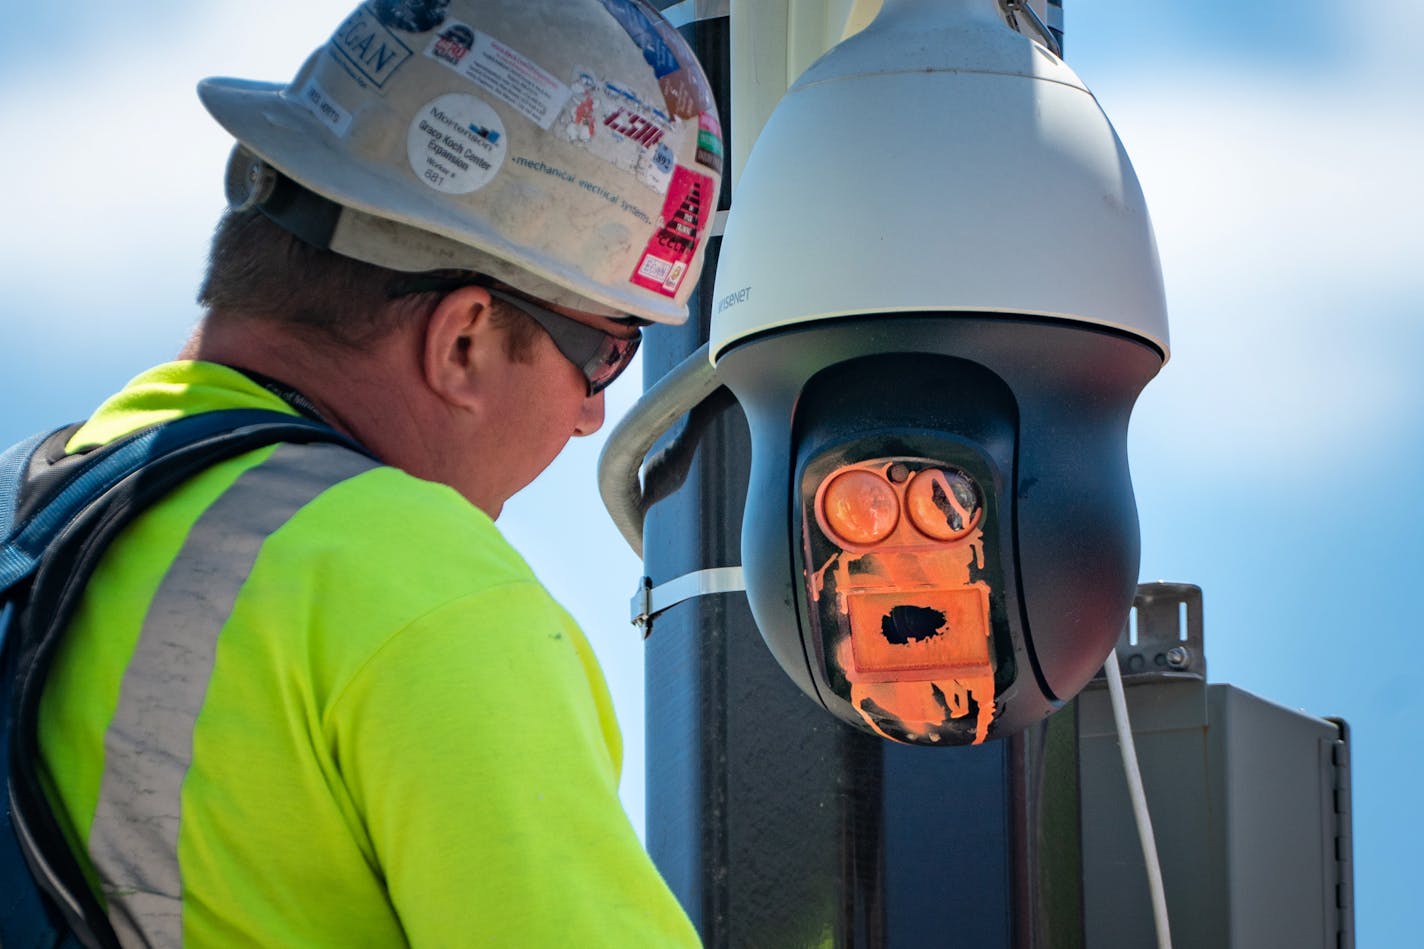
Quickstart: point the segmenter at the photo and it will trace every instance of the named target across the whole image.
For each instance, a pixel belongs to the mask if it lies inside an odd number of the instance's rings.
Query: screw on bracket
[[[1192,584],[1156,582],[1139,585],[1129,620],[1120,634],[1116,649],[1123,677],[1166,675],[1177,677],[1190,676],[1205,680],[1206,676],[1201,589]]]

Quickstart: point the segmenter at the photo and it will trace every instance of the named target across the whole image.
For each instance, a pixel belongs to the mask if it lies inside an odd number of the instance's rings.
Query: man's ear
[[[447,293],[439,302],[426,324],[423,352],[423,374],[428,387],[452,406],[468,409],[477,407],[488,383],[488,370],[505,358],[503,336],[491,316],[492,299],[486,289],[476,286],[466,286]]]

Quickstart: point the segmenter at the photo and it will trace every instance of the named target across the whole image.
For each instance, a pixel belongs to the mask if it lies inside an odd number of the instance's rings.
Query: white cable
[[[1121,755],[1146,868],[1159,949],[1171,949],[1170,930],[1162,874],[1131,728],[1116,651],[1112,650],[1104,667],[1113,714],[1120,746]]]

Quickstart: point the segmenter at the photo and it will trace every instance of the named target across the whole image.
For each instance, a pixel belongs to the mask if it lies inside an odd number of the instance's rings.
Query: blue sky
[[[1424,688],[1406,646],[1422,637],[1414,576],[1424,561],[1424,506],[1417,480],[1424,463],[1424,376],[1414,366],[1424,348],[1423,177],[1417,172],[1424,149],[1424,86],[1410,38],[1424,35],[1424,11],[1411,0],[1381,0],[1367,9],[1342,1],[1066,0],[1067,58],[1102,102],[1133,158],[1156,225],[1172,321],[1173,360],[1146,390],[1133,417],[1131,451],[1143,529],[1142,578],[1190,581],[1204,587],[1209,676],[1311,714],[1344,716],[1354,728],[1355,840],[1359,944],[1402,945],[1413,930],[1412,858],[1424,842],[1415,817],[1424,770],[1418,727],[1424,716]],[[223,1],[196,5],[71,3],[61,35],[39,5],[16,5],[0,38],[0,179],[8,184],[0,243],[0,445],[49,423],[82,416],[130,376],[174,353],[198,314],[192,300],[211,224],[221,207],[221,172],[229,141],[198,105],[192,86],[211,73],[282,81],[335,28],[348,2]],[[642,649],[626,610],[641,567],[608,522],[593,487],[597,437],[577,441],[538,483],[510,504],[500,524],[590,633],[613,688],[627,742],[624,796],[637,824],[642,823]],[[636,382],[609,389],[610,418],[636,398]]]

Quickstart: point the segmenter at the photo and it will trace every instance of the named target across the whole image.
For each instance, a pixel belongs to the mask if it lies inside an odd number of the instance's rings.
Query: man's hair
[[[196,296],[211,320],[266,319],[324,341],[358,350],[384,337],[406,321],[426,319],[447,291],[404,292],[414,275],[367,263],[307,244],[255,209],[240,211],[226,210],[216,226],[205,276]],[[537,323],[514,307],[495,300],[491,314],[506,333],[506,349],[511,358],[527,362],[540,329]],[[440,271],[435,276],[478,282],[478,274]]]

